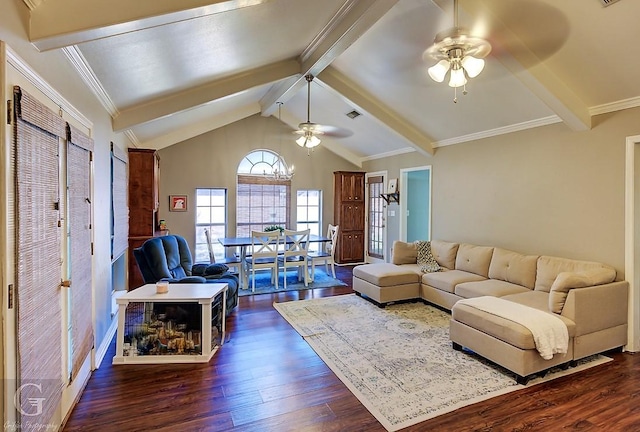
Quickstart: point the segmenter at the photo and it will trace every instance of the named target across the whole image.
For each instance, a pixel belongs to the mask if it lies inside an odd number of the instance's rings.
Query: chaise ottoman
[[[508,319],[492,314],[458,302],[451,309],[450,336],[454,349],[459,350],[465,347],[503,367],[517,374],[516,380],[521,384],[526,384],[530,375],[545,371],[551,367],[573,363],[573,339],[576,329],[575,323],[565,317],[557,315],[567,326],[569,337],[568,353],[564,354],[556,354],[549,360],[543,359],[537,349],[532,333],[524,326]]]
[[[377,303],[379,307],[385,307],[387,303],[403,300],[420,299],[420,283],[421,273],[418,265],[404,265],[400,266],[388,263],[375,263],[356,266],[353,270],[353,290],[360,296],[364,295]]]

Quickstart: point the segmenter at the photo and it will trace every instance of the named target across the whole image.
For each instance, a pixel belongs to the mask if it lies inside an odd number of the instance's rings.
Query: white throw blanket
[[[531,331],[535,342],[536,348],[544,360],[548,360],[552,358],[555,353],[566,353],[568,349],[568,341],[569,339],[568,330],[564,322],[559,318],[549,313],[533,308],[513,302],[495,297],[485,296],[461,300],[457,303],[466,305],[509,320],[522,325]]]

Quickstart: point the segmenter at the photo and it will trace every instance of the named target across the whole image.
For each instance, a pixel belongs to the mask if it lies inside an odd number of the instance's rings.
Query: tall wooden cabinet
[[[157,235],[159,199],[159,158],[156,150],[148,149],[137,149],[129,148],[129,172],[128,193],[129,215],[129,245],[128,256],[129,278],[128,290],[138,288],[144,284],[143,279],[133,255],[133,249],[139,247],[148,239]]]
[[[339,225],[338,238],[335,257],[337,263],[355,263],[364,261],[365,199],[365,172],[358,172],[336,171],[334,175],[334,224]]]

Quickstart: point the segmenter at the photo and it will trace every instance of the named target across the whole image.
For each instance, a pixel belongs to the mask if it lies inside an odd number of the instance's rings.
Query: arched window
[[[237,172],[238,174],[267,176],[277,173],[289,172],[289,168],[283,158],[278,154],[270,150],[255,150],[244,157],[240,163]]]
[[[252,230],[262,231],[267,227],[273,225],[284,227],[290,227],[289,215],[290,209],[291,180],[280,178],[275,174],[289,171],[283,158],[272,150],[254,150],[245,156],[238,166],[237,175],[236,236],[241,237],[249,237]]]

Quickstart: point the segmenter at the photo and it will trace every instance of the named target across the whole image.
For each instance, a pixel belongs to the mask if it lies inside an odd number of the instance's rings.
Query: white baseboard
[[[111,342],[113,338],[116,333],[118,321],[118,313],[116,312],[112,317],[112,322],[106,334],[97,350],[95,350],[93,368],[94,370],[99,368],[105,356]]]

